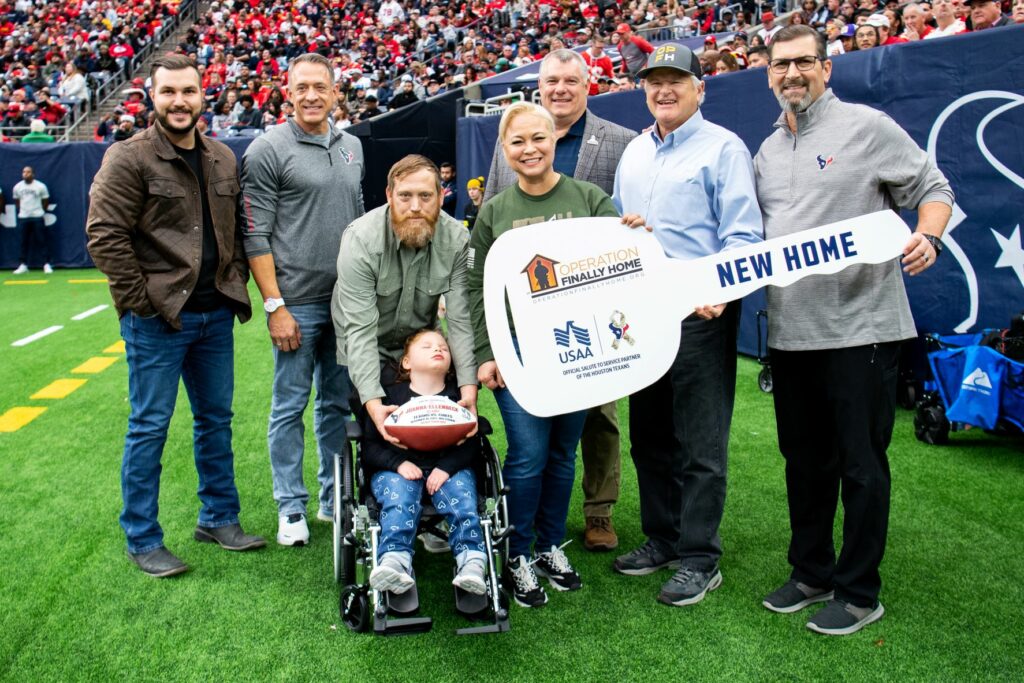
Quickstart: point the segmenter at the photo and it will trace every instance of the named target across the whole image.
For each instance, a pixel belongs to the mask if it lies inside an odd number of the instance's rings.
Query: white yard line
[[[18,347],[24,346],[44,337],[63,329],[63,325],[54,325],[22,339],[12,342],[11,346]]]
[[[104,305],[100,305],[85,311],[74,316],[71,319],[75,321],[79,321],[102,311],[110,307],[105,304]]]

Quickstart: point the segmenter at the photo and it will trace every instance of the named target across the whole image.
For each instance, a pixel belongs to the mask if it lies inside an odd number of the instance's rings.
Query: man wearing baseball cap
[[[620,69],[620,73],[635,76],[638,71],[644,67],[648,55],[654,51],[653,46],[645,40],[634,34],[629,24],[620,22],[615,31],[620,37],[620,42],[618,46],[619,52],[622,58]]]
[[[722,551],[718,532],[725,501],[728,438],[735,391],[739,303],[704,302],[681,323],[679,351],[669,371],[660,380],[630,397],[631,454],[638,474],[642,530],[648,539],[642,546],[616,559],[614,569],[626,575],[646,575],[668,566],[679,569],[661,588],[658,601],[677,606],[694,605],[722,583],[719,561]],[[755,192],[752,161],[745,144],[733,133],[704,119],[699,108],[705,94],[699,59],[687,46],[670,43],[658,47],[639,74],[655,125],[628,144],[616,172],[613,201],[627,225],[650,229],[670,258],[692,260],[762,241],[763,227]]]
[[[769,44],[776,33],[783,27],[775,24],[775,15],[771,12],[763,12],[761,18],[763,26],[761,30],[758,31],[758,35],[763,39],[765,45]]]
[[[974,31],[999,27],[1010,24],[1010,18],[1002,13],[1001,3],[993,0],[966,0],[965,4],[970,8],[970,15]]]

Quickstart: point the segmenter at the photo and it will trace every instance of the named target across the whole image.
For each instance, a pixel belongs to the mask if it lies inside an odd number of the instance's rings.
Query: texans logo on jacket
[[[817,155],[817,161],[819,166],[819,170],[823,170],[834,162],[834,156],[828,156],[827,159],[821,155]]]

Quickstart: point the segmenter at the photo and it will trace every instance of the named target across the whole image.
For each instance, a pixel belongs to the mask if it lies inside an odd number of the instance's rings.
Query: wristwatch
[[[264,310],[268,313],[272,313],[281,307],[285,306],[284,298],[268,298],[264,300]]]
[[[944,246],[940,238],[933,235],[927,234],[923,234],[924,238],[929,242],[934,249],[936,253],[936,259],[943,252]]]

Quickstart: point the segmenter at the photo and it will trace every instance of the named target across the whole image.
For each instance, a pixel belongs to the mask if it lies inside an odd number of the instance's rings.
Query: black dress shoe
[[[177,575],[188,571],[188,566],[163,546],[154,550],[144,553],[128,553],[131,560],[147,575],[158,578],[163,578]]]
[[[244,551],[263,547],[267,544],[264,538],[257,536],[245,534],[240,525],[236,523],[231,525],[219,527],[207,527],[197,526],[194,533],[194,539],[201,542],[216,543],[226,549],[236,551]]]

